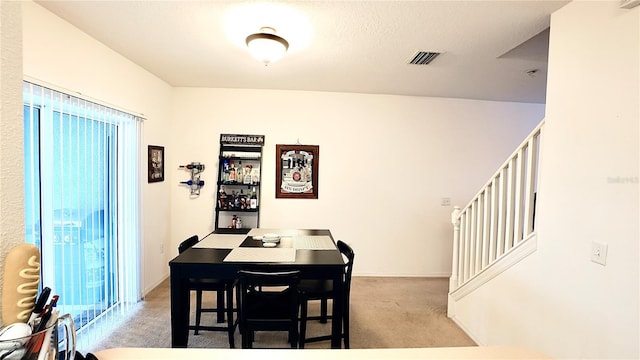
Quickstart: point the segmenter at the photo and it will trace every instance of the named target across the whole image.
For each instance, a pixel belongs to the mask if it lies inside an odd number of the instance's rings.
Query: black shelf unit
[[[262,159],[262,150],[264,142],[264,135],[230,135],[222,134],[220,138],[220,148],[218,160],[217,197],[215,208],[215,232],[227,234],[245,234],[252,228],[259,227]],[[237,222],[234,217],[241,219],[242,228],[233,227]],[[256,195],[252,200],[252,194]]]

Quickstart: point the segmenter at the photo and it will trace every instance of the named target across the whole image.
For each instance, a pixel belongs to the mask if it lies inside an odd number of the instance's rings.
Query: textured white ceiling
[[[545,103],[549,15],[570,1],[482,1],[207,1],[69,1],[41,0],[36,2],[172,85],[182,87],[280,89],[427,96],[541,103]],[[266,67],[248,54],[243,39],[263,26],[271,26],[290,43],[289,51],[283,59]],[[429,65],[407,65],[408,60],[419,50],[443,52]],[[534,78],[526,74],[530,69],[540,69]]]

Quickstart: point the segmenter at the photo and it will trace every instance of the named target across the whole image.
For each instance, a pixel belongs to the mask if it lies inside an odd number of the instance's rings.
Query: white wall
[[[146,144],[159,145],[168,144],[171,140],[169,131],[171,87],[159,79],[33,2],[23,2],[23,58],[25,75],[84,95],[104,103],[111,104],[138,114],[143,114],[147,119],[144,124],[144,152],[141,157],[142,169],[143,245],[143,292],[150,290],[168,274],[167,255],[160,252],[168,243],[170,228],[170,198],[171,184],[167,182],[148,184],[146,180]]]
[[[451,269],[452,232],[450,222],[451,207],[440,207],[441,197],[450,197],[455,204],[468,201],[516,147],[544,116],[542,105],[431,98],[314,92],[178,88],[175,93],[172,154],[174,163],[168,164],[173,183],[188,179],[188,172],[177,169],[178,165],[196,161],[204,162],[206,169],[202,175],[205,185],[199,198],[190,200],[188,188],[176,184],[172,191],[172,249],[175,253],[178,242],[193,234],[206,235],[213,227],[217,170],[220,133],[261,134],[266,136],[262,172],[261,227],[310,228],[330,228],[335,238],[350,242],[359,254],[354,273],[360,275],[449,276]],[[319,200],[275,199],[275,144],[295,144],[298,140],[303,144],[320,146],[319,169]]]
[[[4,269],[4,260],[7,253],[12,247],[20,243],[24,243],[25,236],[24,219],[24,196],[23,183],[24,173],[22,153],[23,146],[22,83],[21,8],[19,2],[10,2],[0,1],[0,269]],[[2,284],[4,271],[0,271],[0,284]],[[0,285],[0,299],[2,290]]]
[[[528,346],[557,358],[639,358],[639,350],[639,199],[638,182],[639,148],[640,8],[619,9],[617,1],[574,1],[552,15],[546,121],[543,141],[537,222],[538,250],[522,262],[455,304],[456,319],[481,345],[505,345]],[[590,262],[591,241],[608,243],[608,257],[606,266]]]
[[[544,115],[544,105],[396,96],[252,90],[195,89],[173,88],[34,3],[24,1],[24,74],[145,115],[144,143],[166,146],[166,182],[147,184],[143,173],[144,249],[143,287],[146,292],[168,275],[167,262],[175,255],[178,242],[192,234],[206,235],[212,228],[219,133],[254,133],[266,135],[263,181],[261,226],[310,227],[330,228],[336,237],[352,243],[358,251],[357,274],[446,276],[450,273],[451,247],[450,207],[440,207],[440,197],[449,197],[457,204],[467,201]],[[298,139],[305,144],[320,145],[319,200],[287,200],[274,198],[274,144],[295,143]],[[176,167],[192,161],[200,161],[207,165],[203,177],[207,184],[199,198],[189,199],[188,190],[177,183],[188,178],[188,173]],[[407,253],[401,247],[410,243],[414,251]]]

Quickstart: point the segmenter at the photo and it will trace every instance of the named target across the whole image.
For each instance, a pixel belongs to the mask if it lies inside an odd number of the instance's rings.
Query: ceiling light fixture
[[[262,27],[259,33],[255,33],[246,37],[246,43],[250,52],[253,56],[267,65],[278,60],[284,56],[290,44],[283,38],[275,34],[275,29],[268,27]]]

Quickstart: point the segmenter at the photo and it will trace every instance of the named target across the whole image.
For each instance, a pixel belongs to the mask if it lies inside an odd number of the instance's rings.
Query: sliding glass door
[[[25,121],[25,213],[27,242],[36,244],[41,249],[42,265],[42,285],[50,287],[59,297],[58,305],[62,313],[72,314],[77,328],[83,326],[121,302],[130,291],[129,286],[136,293],[137,281],[125,278],[126,268],[137,267],[137,255],[125,254],[126,243],[138,242],[137,236],[122,236],[126,234],[137,234],[138,229],[126,229],[133,224],[122,219],[133,205],[122,203],[127,181],[131,169],[123,166],[122,142],[132,141],[122,129],[127,127],[118,116],[113,116],[94,104],[47,89],[38,88],[34,95],[32,83],[29,87],[29,102],[25,91],[24,117]],[[126,148],[137,148],[137,144],[130,144]]]

